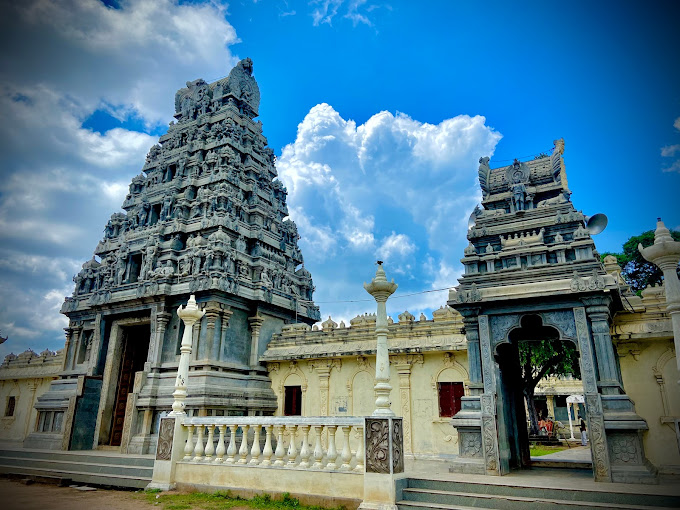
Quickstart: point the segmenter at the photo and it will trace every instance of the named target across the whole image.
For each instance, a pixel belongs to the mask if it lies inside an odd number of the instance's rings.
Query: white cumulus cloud
[[[337,301],[366,298],[360,283],[372,276],[374,257],[385,259],[387,271],[399,276],[403,291],[434,289],[433,285],[456,285],[456,266],[465,244],[467,218],[480,197],[477,181],[478,157],[492,154],[502,135],[486,124],[485,117],[461,115],[446,119],[437,124],[423,123],[403,113],[378,112],[361,125],[350,119],[346,119],[330,105],[323,103],[313,107],[298,126],[296,140],[283,148],[277,166],[280,178],[287,187],[290,215],[297,222],[301,238],[300,244],[317,286],[316,299],[321,303],[322,315],[332,313],[341,316],[361,306],[356,304],[348,306]],[[445,293],[412,302],[421,308],[446,301]],[[346,281],[345,296],[336,292],[338,280]],[[416,260],[431,259],[429,264],[418,264]],[[372,309],[369,302],[363,309]]]

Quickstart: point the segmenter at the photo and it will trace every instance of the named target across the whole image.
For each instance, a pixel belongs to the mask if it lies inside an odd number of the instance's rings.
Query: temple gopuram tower
[[[186,404],[190,415],[265,415],[274,413],[278,405],[267,372],[258,362],[270,339],[284,324],[299,322],[310,324],[320,320],[319,311],[312,301],[313,283],[297,244],[299,237],[294,222],[287,218],[286,190],[276,178],[275,156],[262,133],[262,123],[256,120],[260,99],[251,59],[244,59],[233,68],[228,77],[211,84],[199,79],[176,92],[174,122],[149,152],[141,173],[133,179],[121,212],[112,214],[94,256],[74,278],[74,294],[66,299],[61,311],[71,320],[66,331],[65,363],[63,372],[36,404],[40,419],[56,421],[51,434],[35,433],[28,438],[25,446],[60,449],[90,449],[102,446],[119,447],[121,452],[146,453],[154,451],[159,417],[170,410],[184,324],[175,312],[193,293],[206,314],[195,329]]]
[[[626,394],[610,332],[613,315],[623,307],[618,280],[605,272],[591,236],[604,228],[607,219],[601,214],[590,220],[574,208],[567,182],[563,157],[564,141],[559,139],[551,155],[492,169],[487,158],[480,159],[479,180],[483,196],[482,207],[475,209],[470,221],[469,242],[462,260],[465,270],[458,287],[450,292],[448,304],[462,313],[468,347],[470,395],[463,398],[462,410],[451,420],[459,435],[460,455],[453,464],[452,471],[501,475],[512,469],[531,467],[518,349],[519,342],[537,340],[573,343],[578,351],[585,398],[586,414],[595,480],[641,483],[655,483],[656,470],[646,459],[641,438],[648,425],[636,412],[634,404]]]

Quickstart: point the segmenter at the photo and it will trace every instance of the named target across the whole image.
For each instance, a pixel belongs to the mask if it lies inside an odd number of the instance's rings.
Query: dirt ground
[[[130,491],[98,489],[93,491],[82,491],[69,487],[60,487],[53,485],[35,483],[27,486],[19,481],[0,479],[0,509],[5,510],[149,510],[160,507],[148,503],[143,500],[140,494]],[[252,510],[245,507],[233,507],[233,510]]]

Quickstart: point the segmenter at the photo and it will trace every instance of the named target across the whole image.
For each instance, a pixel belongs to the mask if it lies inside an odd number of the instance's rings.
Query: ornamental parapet
[[[345,356],[370,355],[375,353],[375,314],[364,314],[356,317],[350,321],[350,327],[341,321],[339,325],[329,317],[323,324],[323,329],[313,328],[305,324],[293,324],[284,326],[282,332],[273,336],[266,350],[259,360],[264,362],[334,356],[338,357]],[[423,314],[417,322],[407,311],[399,315],[402,320],[396,322],[388,320],[388,349],[391,354],[414,352],[463,350],[467,349],[463,326],[462,316],[449,306],[433,311],[433,319],[427,320]]]

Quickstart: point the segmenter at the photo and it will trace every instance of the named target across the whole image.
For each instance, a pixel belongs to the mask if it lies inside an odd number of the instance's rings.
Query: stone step
[[[599,503],[606,504],[605,508],[617,505],[626,505],[655,507],[680,508],[680,495],[659,494],[641,487],[640,493],[623,492],[610,484],[604,484],[596,489],[586,489],[577,487],[549,487],[549,479],[539,487],[508,483],[506,484],[471,481],[439,480],[423,478],[407,478],[404,491],[408,489],[419,489],[424,492],[455,493],[473,497],[478,496],[513,497],[526,498],[530,500],[538,499],[571,502],[588,504],[583,508],[591,508],[593,503]],[[451,504],[478,506],[474,502],[470,504],[459,500],[445,502],[440,499],[430,501]]]
[[[147,467],[153,467],[154,461],[154,455],[131,455],[100,451],[70,451],[48,450],[22,449],[2,449],[0,452],[0,459],[6,457],[19,457],[29,459],[41,459],[59,461],[74,461],[99,463],[117,465]]]
[[[428,489],[405,488],[402,495],[404,500],[399,502],[398,505],[407,504],[411,502],[417,502],[428,504],[446,505],[438,508],[456,508],[465,507],[501,510],[574,510],[670,510],[677,507],[667,507],[621,504],[608,502],[604,503],[591,501],[577,501],[550,499],[534,497],[499,495],[476,493],[478,494]]]
[[[23,475],[29,477],[40,477],[59,480],[69,480],[80,483],[105,486],[143,489],[149,484],[150,478],[142,478],[133,476],[106,474],[90,474],[66,470],[42,469],[29,466],[7,466],[0,464],[0,474],[17,475]]]
[[[12,457],[0,457],[0,463],[5,466],[15,466],[19,467],[28,466],[38,469],[66,470],[88,474],[102,474],[134,476],[142,478],[151,478],[153,471],[153,467],[128,466],[117,464],[111,464],[96,462],[86,462],[67,460],[58,460],[42,459],[36,458],[28,460],[24,458]]]
[[[592,461],[584,461],[569,459],[544,459],[531,457],[532,469],[540,469],[544,468],[557,469],[579,469],[592,471]]]

